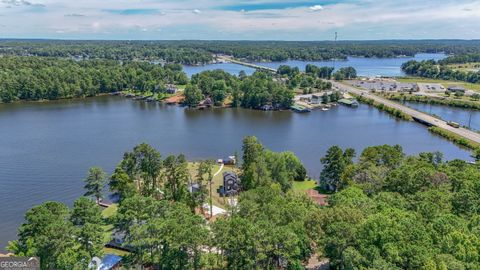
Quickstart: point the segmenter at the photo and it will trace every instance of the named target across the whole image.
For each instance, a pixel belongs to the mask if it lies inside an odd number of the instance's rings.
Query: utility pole
[[[471,128],[471,124],[472,114],[473,112],[474,111],[470,110],[469,119],[468,126],[470,130]]]
[[[337,50],[336,51],[337,43],[338,34],[339,33],[335,32],[334,43],[334,50],[333,65],[334,70],[336,67],[336,56],[335,54]]]

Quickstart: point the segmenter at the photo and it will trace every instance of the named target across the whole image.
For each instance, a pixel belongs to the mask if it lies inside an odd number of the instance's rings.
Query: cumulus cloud
[[[33,6],[44,7],[45,5],[37,3],[33,3],[26,0],[1,0],[1,4],[2,3],[8,6],[6,7],[23,6]]]
[[[319,11],[324,9],[323,6],[319,5],[316,5],[309,7],[309,10],[314,11]]]
[[[447,0],[439,2],[438,0],[405,0],[400,4],[395,0],[326,1],[321,5],[296,5],[284,7],[293,0],[254,0],[257,9],[248,9],[242,6],[237,9],[225,9],[220,7],[239,2],[232,0],[135,0],[83,0],[79,1],[63,0],[0,0],[0,8],[1,24],[6,25],[2,31],[2,37],[56,37],[55,28],[61,25],[61,30],[76,38],[132,39],[139,38],[147,38],[147,34],[141,31],[148,28],[148,34],[152,34],[162,29],[161,38],[174,39],[302,39],[330,39],[333,32],[338,31],[344,39],[433,38],[480,38],[480,30],[476,30],[480,19],[480,1],[464,0]],[[45,8],[39,9],[34,7],[35,3],[46,4]],[[258,8],[263,3],[269,3],[268,8]],[[400,32],[405,36],[396,36]],[[206,13],[209,16],[198,16]],[[323,16],[317,16],[319,11]]]
[[[68,17],[83,17],[87,16],[83,14],[72,13],[70,14],[66,14],[63,16]]]

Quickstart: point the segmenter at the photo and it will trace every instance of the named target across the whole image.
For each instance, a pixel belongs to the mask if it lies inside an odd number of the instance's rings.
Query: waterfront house
[[[312,94],[311,99],[311,104],[321,104],[322,102],[322,95],[318,94]]]
[[[168,94],[176,94],[178,92],[178,88],[175,85],[171,84],[167,84],[166,88],[167,87],[166,91],[167,93]]]

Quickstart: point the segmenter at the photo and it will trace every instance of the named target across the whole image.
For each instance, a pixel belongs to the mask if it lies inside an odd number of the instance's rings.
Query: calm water
[[[415,60],[419,61],[432,59],[437,60],[443,59],[447,55],[440,53],[436,54],[418,54],[414,57],[390,58],[372,58],[350,57],[344,61],[302,61],[292,60],[280,62],[257,62],[256,64],[277,69],[281,65],[288,65],[293,67],[297,67],[301,70],[304,71],[307,64],[313,64],[319,66],[325,66],[334,67],[337,69],[350,66],[354,67],[357,71],[358,75],[363,76],[403,76],[404,74],[401,70],[401,64],[410,60]],[[222,64],[214,64],[202,66],[184,66],[184,70],[188,76],[207,70],[222,69],[232,74],[237,75],[242,69],[248,74],[252,74],[254,69],[239,65],[230,63],[224,63]]]
[[[423,103],[413,102],[405,102],[404,104],[408,106],[417,110],[436,115],[447,121],[453,121],[459,123],[463,126],[469,126],[469,123],[471,129],[475,130],[480,131],[480,111],[474,110],[465,109],[454,107],[438,105],[431,105]]]
[[[309,175],[317,178],[321,169],[319,160],[330,146],[352,147],[359,151],[368,146],[384,144],[402,144],[406,153],[415,154],[424,151],[442,151],[447,159],[459,158],[470,161],[469,153],[444,140],[429,133],[425,127],[415,123],[394,120],[386,114],[375,109],[362,105],[358,108],[337,107],[327,112],[317,111],[307,114],[298,114],[290,112],[268,112],[238,109],[223,109],[202,111],[188,110],[178,107],[134,101],[117,97],[100,97],[83,100],[75,100],[41,103],[14,104],[0,105],[0,217],[0,247],[4,247],[8,240],[15,239],[17,227],[22,223],[24,211],[47,200],[61,201],[70,204],[83,193],[83,179],[89,167],[97,165],[103,167],[109,174],[120,160],[123,153],[141,142],[146,142],[157,148],[163,155],[184,153],[191,160],[223,157],[241,149],[241,139],[247,135],[255,135],[269,148],[276,151],[292,151],[297,154],[307,167]]]

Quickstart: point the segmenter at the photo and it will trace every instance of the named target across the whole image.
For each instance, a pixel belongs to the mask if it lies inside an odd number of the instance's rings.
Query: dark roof
[[[465,91],[465,88],[461,86],[451,86],[447,88],[449,89],[447,90],[458,91]]]

